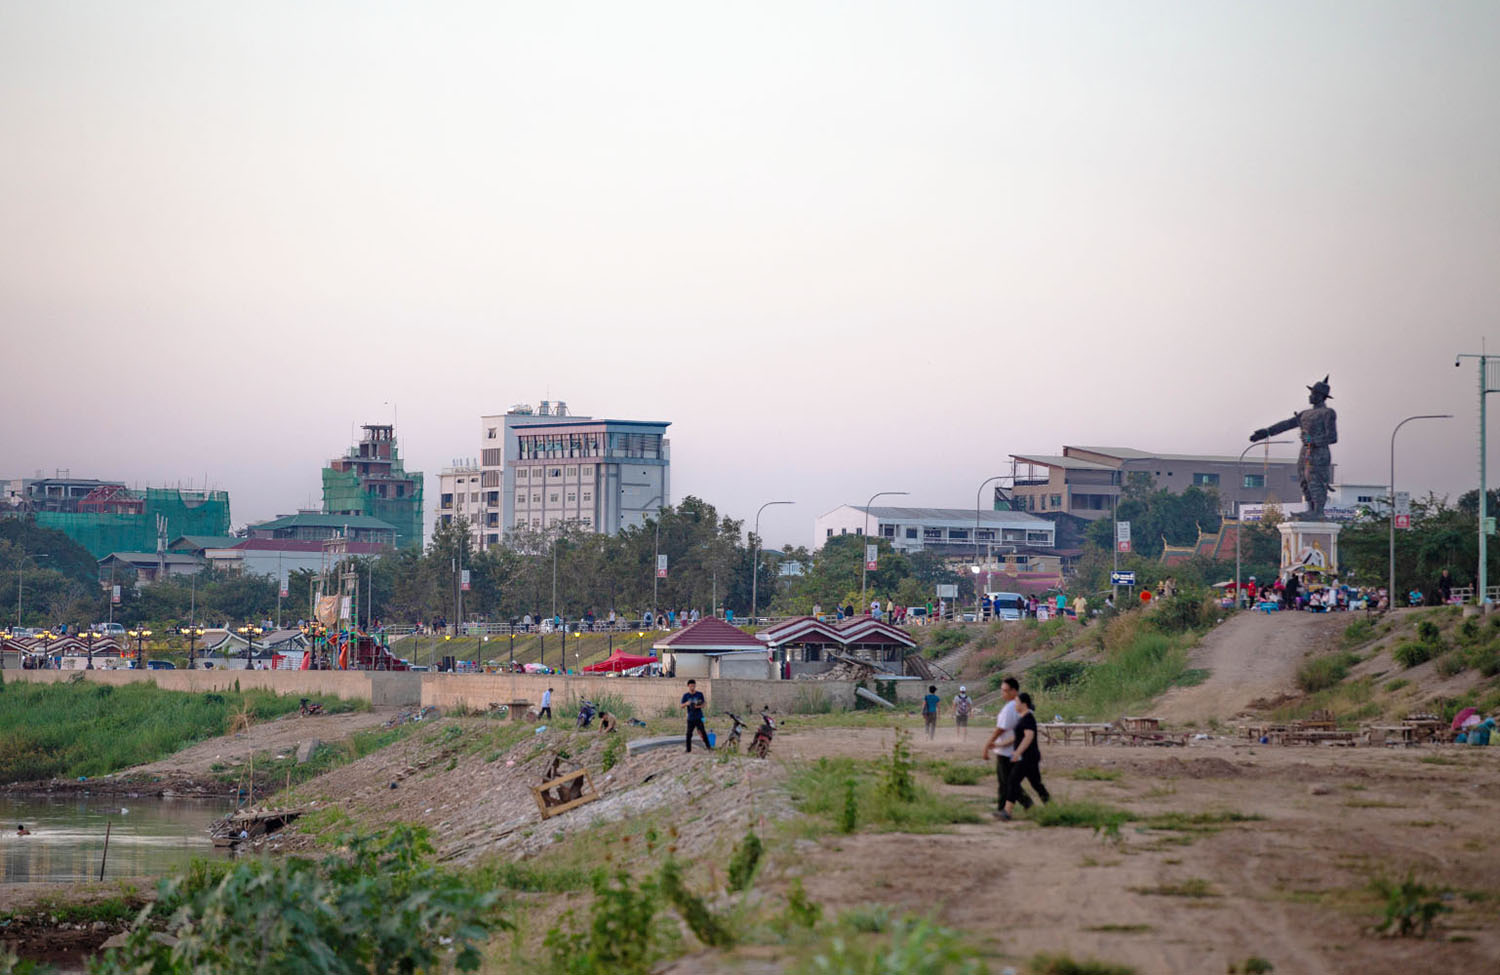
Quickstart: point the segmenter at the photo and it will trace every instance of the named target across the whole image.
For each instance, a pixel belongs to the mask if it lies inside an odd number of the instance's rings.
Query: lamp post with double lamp
[[[756,620],[758,589],[758,572],[759,566],[758,557],[760,549],[759,521],[762,513],[766,507],[777,505],[790,505],[796,502],[786,500],[765,502],[756,512],[755,525],[752,535],[752,599],[750,607],[750,626],[756,626]]]
[[[1236,520],[1236,561],[1235,584],[1235,607],[1239,608],[1241,600],[1241,543],[1243,524],[1239,518],[1240,511],[1237,506],[1235,510]],[[1240,490],[1244,488],[1243,463],[1244,457],[1249,450],[1259,446],[1288,445],[1290,441],[1261,441],[1247,446],[1240,454],[1237,463],[1237,475],[1240,480]],[[1263,482],[1262,487],[1267,490]]]
[[[1395,473],[1395,446],[1396,434],[1405,424],[1414,420],[1431,419],[1452,419],[1452,414],[1411,415],[1402,420],[1393,428],[1390,445],[1389,519],[1389,549],[1387,606],[1393,609],[1396,605],[1395,570],[1395,532],[1396,516]],[[1476,604],[1482,606],[1485,593],[1477,592]],[[1485,530],[1481,524],[1480,531]]]
[[[865,522],[863,534],[864,540],[863,544],[868,545],[870,509],[874,500],[884,496],[904,496],[910,493],[905,491],[881,491],[871,496],[864,509],[865,517]],[[861,580],[861,602],[860,613],[867,612],[866,597],[868,561],[863,550],[860,554],[862,567]]]
[[[189,642],[188,670],[194,669],[195,661],[195,649],[196,641],[204,635],[204,630],[200,627],[191,626],[178,629],[180,634],[188,637]]]
[[[254,656],[255,650],[254,639],[264,632],[261,627],[247,624],[239,627],[235,630],[247,641],[247,662],[246,669],[254,669]]]
[[[994,475],[981,482],[976,492],[974,540],[974,561],[973,572],[975,576],[976,592],[976,620],[982,619],[982,606],[977,577],[980,571],[979,542],[979,536],[981,517],[981,501],[984,488],[989,484],[998,480],[1007,479],[1014,481],[1014,475]]]
[[[50,663],[50,642],[57,639],[57,635],[51,632],[50,629],[45,629],[36,637],[42,640],[44,666]]]
[[[95,643],[101,635],[91,628],[81,635],[86,645],[88,657],[85,669],[91,670],[94,669],[93,660],[93,651]]]
[[[150,629],[133,629],[126,632],[128,637],[135,640],[137,644],[136,665],[137,669],[148,669],[144,652],[144,641],[154,634]]]

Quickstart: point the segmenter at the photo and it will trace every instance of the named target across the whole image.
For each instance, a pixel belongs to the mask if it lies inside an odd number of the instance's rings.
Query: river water
[[[70,796],[66,797],[0,797],[0,855],[3,859],[2,883],[97,881],[107,825],[111,828],[104,879],[151,878],[173,872],[193,859],[223,855],[213,845],[207,830],[211,823],[231,810],[228,800]],[[16,826],[23,823],[32,835],[18,836]]]

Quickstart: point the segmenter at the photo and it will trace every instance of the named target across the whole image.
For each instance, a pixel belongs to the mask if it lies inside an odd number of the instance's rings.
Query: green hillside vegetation
[[[54,777],[95,777],[160,759],[198,741],[227,733],[237,716],[244,714],[253,722],[277,717],[298,709],[299,696],[280,696],[267,691],[192,693],[165,691],[147,682],[117,686],[81,682],[58,684],[8,683],[0,686],[0,783],[41,780]],[[360,704],[333,698],[318,698],[329,712],[353,710]]]

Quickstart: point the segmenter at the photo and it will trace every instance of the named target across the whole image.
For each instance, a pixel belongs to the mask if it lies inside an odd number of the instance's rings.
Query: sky
[[[1453,495],[1478,486],[1478,368],[1453,356],[1500,343],[1500,3],[1479,2],[853,3],[367,2],[0,2],[0,477],[48,472],[230,490],[236,525],[319,503],[321,465],[350,446],[350,425],[398,418],[402,448],[434,499],[441,467],[479,452],[480,415],[547,398],[594,416],[671,420],[673,490],[748,520],[763,500],[796,500],[763,516],[767,544],[810,543],[815,516],[883,490],[908,490],[904,503],[965,508],[1011,453],[1058,453],[1064,443],[1124,445],[1175,453],[1239,453],[1249,433],[1302,407],[1307,385],[1329,373],[1341,431],[1334,455],[1341,481],[1384,482],[1394,424],[1411,413],[1454,413],[1454,420],[1408,424],[1397,446],[1399,489]]]

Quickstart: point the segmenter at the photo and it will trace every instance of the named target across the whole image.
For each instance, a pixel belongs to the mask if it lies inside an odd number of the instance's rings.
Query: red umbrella
[[[1469,707],[1460,711],[1456,716],[1451,725],[1451,730],[1457,731],[1462,727],[1464,722],[1472,715],[1477,714],[1477,709],[1473,707]]]

